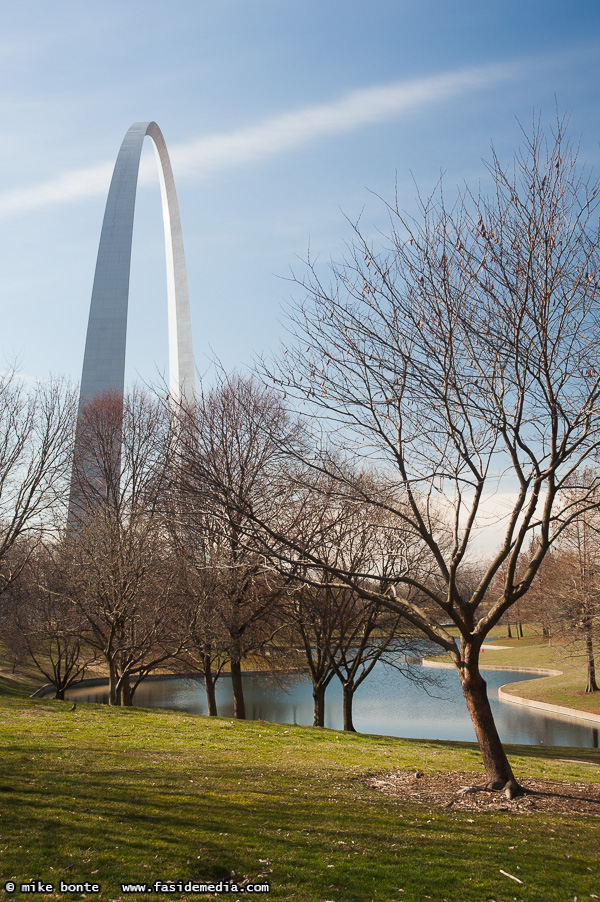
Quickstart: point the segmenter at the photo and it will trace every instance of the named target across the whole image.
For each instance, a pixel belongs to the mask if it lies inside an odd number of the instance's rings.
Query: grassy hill
[[[55,892],[61,880],[69,884],[98,882],[101,892],[87,899],[193,898],[193,894],[180,891],[123,895],[121,884],[174,880],[206,882],[227,879],[270,884],[269,900],[303,902],[388,902],[429,899],[451,902],[522,899],[530,902],[600,897],[598,869],[600,817],[461,811],[401,800],[378,793],[367,785],[365,778],[399,769],[419,769],[428,773],[481,770],[479,753],[472,744],[382,738],[260,722],[236,722],[154,710],[120,709],[81,704],[71,714],[69,703],[24,698],[26,686],[3,680],[5,693],[0,696],[0,897],[22,899],[19,884],[33,878],[53,883],[55,891],[36,893],[36,898],[83,898]],[[596,750],[508,748],[517,775],[600,784],[600,757]],[[241,902],[251,894],[248,890],[219,896]],[[14,894],[3,891],[8,880],[18,885]],[[518,876],[519,884],[500,872]]]

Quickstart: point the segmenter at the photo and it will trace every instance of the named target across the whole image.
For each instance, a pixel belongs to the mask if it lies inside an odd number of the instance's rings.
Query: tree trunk
[[[205,676],[205,687],[208,711],[209,716],[218,716],[218,710],[216,700],[215,685],[215,681],[211,678]]]
[[[462,689],[473,724],[485,767],[488,789],[505,789],[509,798],[521,794],[522,790],[514,776],[496,728],[487,693],[486,683],[480,674],[476,651],[471,649],[471,655],[467,654],[472,660],[462,661],[459,670]]]
[[[586,630],[586,650],[588,667],[587,668],[587,683],[585,692],[589,693],[598,691],[598,687],[596,679],[595,665],[593,643],[591,632],[591,628]]]
[[[208,711],[209,716],[218,716],[215,688],[216,678],[213,678],[210,653],[204,655],[203,669]]]
[[[522,623],[520,620],[518,623],[518,638],[523,638],[524,636]]]
[[[133,695],[130,682],[129,675],[128,673],[122,675],[120,682],[120,693],[121,697],[120,702],[122,706],[132,706],[133,702]]]
[[[246,719],[245,703],[243,691],[241,665],[240,659],[231,659],[231,669],[232,685],[234,701],[234,717],[238,719]]]
[[[512,638],[512,635],[510,622],[508,622],[507,627],[507,638]]]
[[[120,705],[120,687],[115,666],[113,662],[109,660],[109,706],[115,706]]]
[[[60,700],[64,700],[64,696],[65,690],[64,688],[56,688],[55,699]]]
[[[313,727],[324,727],[325,701],[325,691],[326,687],[321,683],[313,686],[313,706],[314,710],[313,719]]]
[[[349,731],[356,732],[353,723],[353,706],[354,686],[350,683],[343,683],[343,727],[344,731]]]

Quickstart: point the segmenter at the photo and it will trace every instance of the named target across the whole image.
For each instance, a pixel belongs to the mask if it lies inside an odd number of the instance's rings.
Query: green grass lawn
[[[32,878],[54,883],[100,883],[100,899],[193,898],[185,893],[123,895],[122,882],[244,880],[271,883],[269,899],[302,902],[387,902],[429,899],[452,902],[581,900],[600,895],[600,819],[577,816],[517,815],[510,812],[483,813],[437,808],[395,800],[366,787],[364,777],[396,769],[417,768],[427,771],[481,770],[479,753],[472,744],[392,739],[256,722],[238,722],[167,712],[79,704],[74,714],[68,702],[23,699],[14,688],[12,694],[0,695],[0,897],[23,900],[18,885]],[[593,750],[508,747],[517,775],[600,783],[600,756]],[[36,898],[82,898],[55,892],[36,894]],[[244,901],[251,893],[222,894],[223,899]],[[3,890],[8,880],[18,884],[14,894]],[[500,873],[501,869],[520,878],[520,885]]]

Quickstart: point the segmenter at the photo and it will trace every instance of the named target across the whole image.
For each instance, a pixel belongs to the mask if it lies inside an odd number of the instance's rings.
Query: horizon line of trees
[[[352,706],[354,692],[382,658],[425,687],[435,682],[429,674],[421,675],[403,658],[415,637],[401,618],[341,587],[312,587],[295,572],[283,573],[261,553],[252,552],[242,541],[237,510],[224,511],[203,482],[201,496],[190,459],[182,453],[182,422],[175,423],[167,400],[135,390],[123,399],[110,392],[85,406],[79,418],[81,456],[62,472],[62,488],[52,482],[51,521],[36,520],[32,527],[24,528],[1,559],[5,576],[0,601],[0,632],[7,657],[17,666],[28,658],[55,687],[57,699],[101,662],[108,672],[110,705],[132,705],[136,689],[149,674],[165,668],[203,676],[209,714],[217,715],[215,684],[226,668],[231,674],[236,718],[246,717],[242,675],[243,662],[257,657],[276,674],[305,661],[314,686],[314,726],[323,726],[325,689],[335,675],[343,682],[344,728],[353,731]],[[278,400],[252,380],[235,377],[207,395],[185,419],[203,463],[234,471],[238,492],[270,491],[271,485],[260,481],[265,459],[264,434],[247,420],[248,402],[282,412]],[[75,501],[67,518],[66,488]],[[205,448],[199,449],[199,428],[204,431]],[[225,421],[237,406],[237,421]],[[66,460],[71,452],[72,441],[63,448]],[[234,435],[244,420],[244,435]]]
[[[332,579],[329,571],[298,561],[294,567],[282,569],[278,548],[272,558],[249,549],[237,504],[228,510],[214,493],[206,467],[229,474],[238,497],[258,503],[257,490],[272,503],[275,486],[272,473],[264,484],[260,472],[269,453],[279,458],[282,446],[273,440],[272,423],[256,427],[257,415],[286,420],[282,399],[250,378],[226,377],[176,423],[179,450],[174,453],[173,411],[165,400],[136,390],[123,400],[109,393],[86,407],[84,422],[89,445],[72,474],[62,470],[63,482],[76,478],[79,512],[75,528],[64,526],[64,501],[52,482],[53,510],[52,526],[32,519],[3,557],[2,632],[4,645],[15,666],[28,658],[55,687],[57,698],[101,661],[109,672],[110,704],[131,705],[137,687],[149,673],[166,668],[203,676],[209,714],[217,715],[215,684],[222,672],[231,673],[235,717],[246,717],[242,681],[243,661],[256,657],[276,675],[293,664],[305,666],[313,683],[314,726],[324,725],[325,690],[335,676],[343,686],[344,729],[353,730],[352,705],[354,693],[380,659],[391,663],[426,688],[432,680],[406,662],[420,635],[398,612],[368,600]],[[595,663],[600,625],[600,506],[574,522],[545,561],[534,589],[505,616],[510,632],[510,615],[521,636],[523,621],[538,621],[546,636],[566,640],[587,665],[586,692],[598,691]],[[393,571],[398,544],[384,518],[365,529],[367,508],[316,490],[309,526],[303,523],[304,540],[325,550],[331,565],[362,573],[366,584],[374,560],[383,573]],[[414,574],[423,564],[423,550],[414,539],[410,562]],[[481,562],[465,573],[466,580],[477,580]],[[62,509],[63,525],[57,527],[57,506]],[[291,471],[280,472],[288,486]],[[583,481],[593,482],[593,474],[587,470]],[[266,437],[272,442],[270,451],[262,446]],[[190,443],[182,442],[184,425]]]

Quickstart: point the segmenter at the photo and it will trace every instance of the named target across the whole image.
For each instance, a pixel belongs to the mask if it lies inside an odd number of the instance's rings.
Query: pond
[[[358,732],[410,738],[476,741],[456,671],[444,670],[435,671],[440,683],[427,694],[389,665],[378,663],[371,674],[356,693],[354,704],[354,725]],[[532,674],[486,671],[485,675],[495,719],[503,742],[529,745],[599,747],[599,730],[597,726],[570,718],[519,707],[498,701],[498,687],[521,680],[540,678]],[[313,720],[312,687],[309,677],[304,674],[288,674],[282,682],[263,674],[244,674],[243,681],[248,719],[288,724],[311,725]],[[135,704],[142,707],[158,707],[198,714],[208,714],[202,678],[168,677],[148,678],[135,692]],[[339,681],[335,676],[326,693],[325,727],[342,730],[342,691]],[[67,692],[67,698],[90,702],[108,703],[107,685],[84,685]],[[233,702],[230,677],[222,676],[217,683],[217,699],[219,716],[233,717]]]

